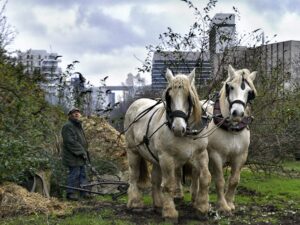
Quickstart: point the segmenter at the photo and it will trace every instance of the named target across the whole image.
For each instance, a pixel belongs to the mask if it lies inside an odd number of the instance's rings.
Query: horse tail
[[[147,184],[148,184],[150,180],[149,173],[148,165],[145,159],[141,158],[140,165],[140,173],[138,181],[138,185],[141,187],[147,186]]]

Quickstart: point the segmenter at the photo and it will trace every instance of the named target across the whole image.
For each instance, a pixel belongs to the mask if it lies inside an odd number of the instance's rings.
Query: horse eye
[[[230,86],[230,90],[234,90],[234,87],[232,86]]]

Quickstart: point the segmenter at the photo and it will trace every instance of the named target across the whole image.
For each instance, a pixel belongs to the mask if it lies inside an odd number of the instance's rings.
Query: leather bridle
[[[171,106],[171,102],[172,100],[170,95],[169,94],[169,90],[170,92],[171,88],[168,88],[165,94],[166,106],[165,104],[166,110],[166,114],[167,124],[170,129],[175,118],[183,118],[187,124],[190,117],[193,105],[193,104],[190,94],[188,97],[188,102],[189,106],[188,108],[188,112],[186,113],[181,110],[176,110],[172,111]]]

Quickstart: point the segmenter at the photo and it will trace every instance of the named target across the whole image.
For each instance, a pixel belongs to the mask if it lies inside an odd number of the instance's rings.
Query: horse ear
[[[170,80],[171,82],[174,77],[173,73],[172,72],[169,68],[167,68],[165,77],[166,77],[167,80],[170,84]]]
[[[195,69],[196,71],[195,67],[190,74],[188,76],[190,83],[191,84],[193,84],[195,79]]]
[[[257,71],[253,71],[249,76],[249,77],[253,82],[255,80],[257,73]]]
[[[227,81],[230,81],[234,78],[235,74],[235,70],[229,63],[228,70],[228,76],[229,80]]]

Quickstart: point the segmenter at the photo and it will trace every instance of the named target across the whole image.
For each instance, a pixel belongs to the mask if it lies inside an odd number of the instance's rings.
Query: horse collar
[[[252,123],[253,119],[252,117],[244,117],[238,124],[234,125],[227,119],[223,117],[220,106],[219,95],[215,101],[213,113],[213,118],[215,125],[220,125],[219,127],[227,131],[237,131],[235,132],[241,131],[247,127],[248,125]]]

